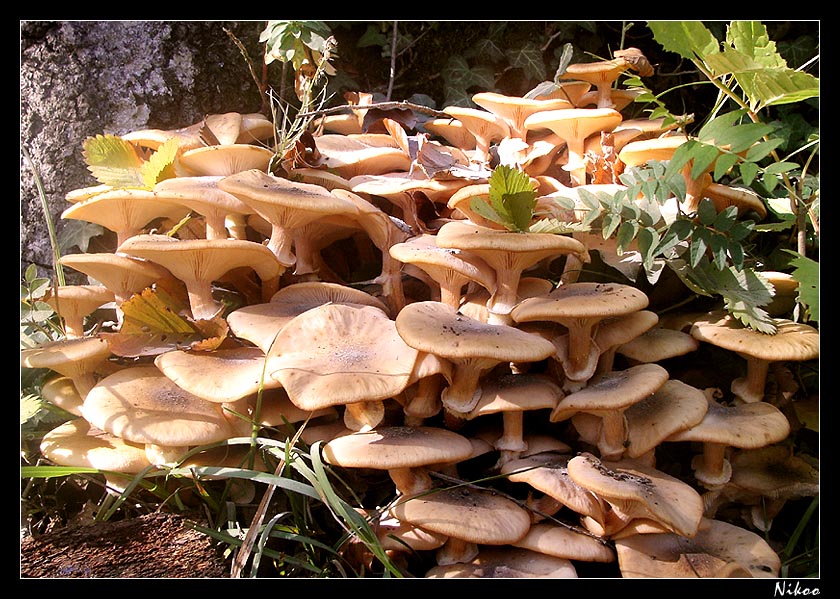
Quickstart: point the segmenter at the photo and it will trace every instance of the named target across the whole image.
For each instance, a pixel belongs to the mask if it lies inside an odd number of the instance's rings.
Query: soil
[[[21,578],[224,578],[230,576],[230,564],[208,536],[187,526],[186,518],[173,514],[155,513],[124,520],[65,528],[43,535],[24,538],[21,542]]]

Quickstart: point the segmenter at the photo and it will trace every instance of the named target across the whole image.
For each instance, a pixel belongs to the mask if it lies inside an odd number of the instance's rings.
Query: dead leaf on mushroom
[[[653,67],[648,60],[640,50],[636,48],[628,48],[623,50],[617,50],[613,53],[615,58],[621,58],[627,61],[630,65],[631,69],[639,73],[640,76],[647,77],[654,75],[655,72]]]
[[[147,288],[132,297],[121,305],[123,320],[118,333],[101,333],[114,354],[123,357],[136,357],[154,355],[177,349],[208,350],[216,349],[226,339],[228,328],[226,321],[219,316],[208,320],[195,320],[182,314],[186,307],[162,288],[156,286]]]

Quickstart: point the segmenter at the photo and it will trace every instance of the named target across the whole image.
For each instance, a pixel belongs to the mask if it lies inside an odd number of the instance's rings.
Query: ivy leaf
[[[522,47],[509,50],[505,53],[512,67],[517,68],[521,68],[528,79],[542,80],[546,78],[545,65],[543,55],[538,45],[533,42],[527,42]]]
[[[141,172],[143,161],[131,143],[117,136],[108,134],[102,135],[100,134],[83,140],[83,155],[89,170],[100,183],[116,187],[131,187],[144,186],[143,178]]]

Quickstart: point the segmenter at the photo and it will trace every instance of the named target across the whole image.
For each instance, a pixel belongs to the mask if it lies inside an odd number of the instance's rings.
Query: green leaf
[[[625,221],[619,226],[616,238],[617,250],[619,254],[624,253],[626,249],[634,239],[639,230],[639,227],[637,223],[630,221]]]
[[[483,199],[478,197],[473,197],[470,201],[470,209],[480,216],[497,223],[510,229],[511,222],[501,215]]]
[[[729,25],[727,30],[726,41],[738,51],[748,56],[757,63],[769,68],[776,67],[787,67],[788,65],[777,51],[775,42],[770,40],[765,25],[758,21],[732,21]]]
[[[715,163],[713,177],[714,181],[719,181],[731,168],[739,160],[739,156],[731,153],[724,153],[719,156]]]
[[[718,269],[722,270],[726,267],[728,255],[728,240],[724,235],[715,233],[710,235],[710,242],[709,246],[712,254],[713,262]]]
[[[786,141],[781,138],[776,138],[765,141],[761,141],[750,147],[746,153],[745,160],[752,162],[758,162],[767,156],[778,147]]]
[[[758,173],[759,167],[755,163],[749,162],[745,162],[740,165],[739,169],[742,182],[744,186],[749,186],[755,178],[756,174]]]
[[[704,257],[708,248],[709,234],[706,229],[699,228],[695,230],[692,236],[689,250],[690,264],[692,268],[696,268]]]
[[[152,189],[159,182],[165,179],[173,178],[177,176],[175,171],[174,164],[179,148],[179,142],[177,138],[173,137],[162,144],[141,167],[141,173],[144,183],[147,188]]]
[[[567,234],[577,232],[590,232],[591,228],[579,222],[563,222],[553,218],[546,218],[535,221],[528,229],[528,232],[535,233],[560,234]]]
[[[795,257],[789,263],[794,269],[791,274],[798,284],[798,292],[797,301],[807,307],[810,319],[819,322],[819,263],[796,252],[789,250],[781,250]]]
[[[716,210],[712,201],[704,197],[699,204],[697,214],[701,224],[706,226],[710,226],[714,223],[717,216]]]
[[[719,51],[719,42],[700,21],[648,21],[647,24],[653,33],[655,40],[667,51],[674,52],[688,60],[694,60],[696,56],[704,57]]]
[[[534,208],[536,204],[536,193],[532,190],[528,191],[522,191],[510,194],[503,194],[502,201],[508,213],[511,217],[512,223],[516,231],[525,231],[529,228],[533,215]]]
[[[789,172],[794,169],[799,168],[799,164],[792,162],[783,162],[770,163],[764,170],[765,175],[772,175],[784,173]]]
[[[522,47],[507,50],[506,55],[512,67],[517,68],[521,68],[528,79],[542,80],[546,78],[545,65],[542,52],[537,44],[529,41],[525,43]]]
[[[107,134],[89,137],[83,141],[83,155],[89,171],[100,183],[117,187],[129,187],[144,186],[140,171],[143,161],[137,153],[134,146],[129,142],[117,136]]]

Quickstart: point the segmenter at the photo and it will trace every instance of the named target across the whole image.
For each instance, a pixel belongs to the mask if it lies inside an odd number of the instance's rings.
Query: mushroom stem
[[[519,458],[522,452],[528,449],[527,443],[524,439],[524,418],[523,411],[507,411],[503,412],[503,431],[501,437],[495,442],[495,446],[501,453],[497,466],[499,467],[511,460]]]
[[[455,361],[456,365],[451,382],[440,394],[444,409],[449,413],[463,418],[474,408],[480,399],[481,393],[479,378],[498,364],[498,360],[482,359],[476,359]]]
[[[273,223],[270,236],[266,243],[267,248],[272,251],[278,259],[281,264],[286,267],[292,267],[296,262],[296,257],[292,250],[293,244],[293,238],[289,230]]]
[[[764,359],[754,357],[743,354],[739,354],[747,360],[747,369],[746,376],[733,380],[731,386],[731,391],[742,401],[746,403],[755,403],[763,400],[765,388],[770,362]]]
[[[185,281],[191,312],[194,319],[199,320],[207,320],[211,319],[215,316],[223,309],[223,305],[215,300],[212,295],[212,284],[208,281]]]
[[[696,478],[705,488],[712,489],[724,485],[730,480],[732,472],[731,465],[726,457],[728,446],[724,444],[709,442],[703,443],[703,452],[692,460],[692,466]]]
[[[594,324],[591,319],[576,319],[564,322],[568,329],[568,355],[563,365],[567,378],[576,381],[585,381],[593,375],[597,364],[597,358],[600,354],[596,352],[593,357],[593,343],[592,339]]]
[[[436,560],[438,565],[449,565],[461,563],[468,563],[478,556],[479,551],[478,544],[453,537],[449,537],[442,547],[439,548],[436,553]]]
[[[373,401],[365,401],[350,403],[345,406],[344,419],[345,426],[350,430],[360,432],[365,432],[374,429],[384,418],[385,410],[383,401],[379,400]]]
[[[421,426],[427,418],[431,418],[439,413],[442,407],[440,398],[442,390],[444,386],[444,379],[440,376],[428,376],[420,379],[415,386],[414,394],[408,401],[404,408],[405,422],[406,426]]]
[[[247,216],[243,214],[228,214],[225,218],[225,225],[230,237],[235,238],[233,239],[247,240]]]
[[[394,468],[387,471],[395,484],[397,492],[404,498],[408,498],[425,492],[432,489],[433,485],[431,477],[428,472],[421,468]]]
[[[619,460],[626,449],[624,444],[627,439],[628,431],[626,416],[623,411],[612,411],[606,412],[602,415],[602,428],[598,446],[602,459],[609,460]]]

